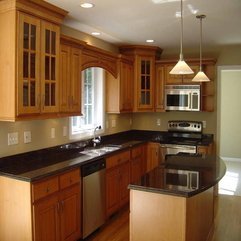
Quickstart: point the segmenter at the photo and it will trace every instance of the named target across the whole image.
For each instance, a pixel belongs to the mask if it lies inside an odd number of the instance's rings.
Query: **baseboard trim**
[[[235,158],[225,157],[221,157],[222,160],[226,161],[237,162],[241,162],[241,158]]]

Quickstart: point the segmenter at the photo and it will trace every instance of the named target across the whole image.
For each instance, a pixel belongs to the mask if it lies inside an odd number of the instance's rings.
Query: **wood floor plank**
[[[235,196],[219,195],[218,199],[217,214],[215,221],[215,226],[214,235],[211,241],[241,241],[241,196]],[[118,213],[113,217],[99,230],[92,235],[84,241],[129,241],[129,211],[128,207]]]

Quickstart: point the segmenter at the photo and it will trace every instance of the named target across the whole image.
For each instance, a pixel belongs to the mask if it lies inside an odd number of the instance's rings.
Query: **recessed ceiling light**
[[[91,34],[95,36],[101,35],[100,34],[100,32],[92,32]]]
[[[152,39],[147,39],[146,42],[149,43],[153,43],[155,41]]]
[[[85,2],[86,3],[82,3],[79,5],[83,8],[93,8],[94,6],[94,4]]]

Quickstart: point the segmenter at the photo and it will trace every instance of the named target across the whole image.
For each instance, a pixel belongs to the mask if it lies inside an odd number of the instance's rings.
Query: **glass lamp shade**
[[[199,71],[196,75],[192,80],[194,82],[206,82],[210,81],[210,80],[203,71]]]
[[[179,75],[192,74],[194,73],[192,69],[187,65],[185,61],[180,59],[178,62],[169,73],[172,74]]]

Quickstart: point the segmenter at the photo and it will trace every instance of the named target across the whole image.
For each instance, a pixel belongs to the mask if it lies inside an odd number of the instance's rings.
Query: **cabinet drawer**
[[[80,170],[79,168],[68,172],[61,175],[60,176],[60,189],[63,189],[68,187],[72,185],[80,182]]]
[[[35,201],[39,199],[49,195],[53,193],[58,191],[59,190],[58,177],[52,177],[54,178],[47,179],[47,180],[35,183],[32,185],[32,189],[33,201]]]
[[[106,167],[107,169],[110,168],[117,166],[125,162],[130,160],[130,151],[126,151],[121,153],[120,153],[107,158],[106,159]]]

